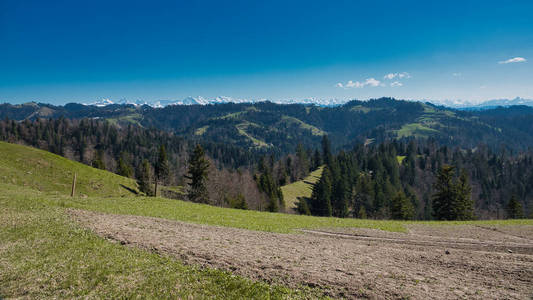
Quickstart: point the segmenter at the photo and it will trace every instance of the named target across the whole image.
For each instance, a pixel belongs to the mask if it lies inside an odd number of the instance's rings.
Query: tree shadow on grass
[[[124,185],[125,184],[119,184],[121,187],[136,195],[140,194],[139,193],[138,191],[129,187]]]

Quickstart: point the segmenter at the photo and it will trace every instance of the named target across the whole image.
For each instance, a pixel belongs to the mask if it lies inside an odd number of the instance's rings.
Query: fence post
[[[75,173],[74,172],[73,183],[72,181],[71,197],[74,197],[76,185],[77,174]]]

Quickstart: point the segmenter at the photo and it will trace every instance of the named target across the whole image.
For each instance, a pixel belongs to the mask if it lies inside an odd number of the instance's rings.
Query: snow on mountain
[[[476,105],[479,103],[475,103],[471,101],[459,99],[446,99],[442,100],[426,100],[423,102],[429,102],[438,105],[455,108],[471,107]]]
[[[426,101],[437,105],[441,105],[453,108],[464,109],[483,109],[495,107],[500,106],[507,106],[522,105],[533,106],[533,100],[517,97],[513,99],[496,99],[477,102],[470,101],[457,99],[458,100],[428,100]]]
[[[130,100],[122,99],[116,102],[116,104],[135,105],[135,106],[144,105],[148,105],[155,108],[160,108],[172,105],[203,105],[212,104],[235,103],[256,103],[266,101],[271,101],[280,104],[312,104],[320,106],[336,106],[345,104],[348,100],[335,98],[325,99],[312,98],[296,99],[273,100],[263,99],[241,99],[224,96],[220,96],[210,99],[204,98],[200,96],[196,97],[190,96],[180,100],[159,100],[155,101],[135,100]],[[533,107],[533,100],[517,97],[513,99],[497,99],[480,102],[475,102],[467,100],[456,99],[434,100],[412,100],[414,101],[427,102],[448,107],[460,109],[481,109],[499,106],[525,105]],[[85,105],[92,105],[100,107],[110,105],[115,103],[109,99],[105,98],[98,101]]]
[[[105,98],[102,99],[89,104],[83,104],[86,105],[90,105],[99,107],[103,107],[105,106],[114,104],[114,102],[109,99]]]
[[[513,99],[500,99],[488,100],[476,106],[481,107],[488,107],[501,106],[505,106],[522,105],[533,106],[533,100],[529,99],[519,98],[521,97],[517,97]]]

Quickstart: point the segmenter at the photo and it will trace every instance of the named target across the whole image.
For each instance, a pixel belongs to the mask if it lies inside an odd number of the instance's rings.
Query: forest
[[[160,192],[167,196],[220,206],[273,211],[291,211],[286,207],[280,187],[303,178],[320,166],[325,166],[321,179],[314,187],[312,197],[299,200],[297,213],[328,216],[384,219],[407,219],[420,220],[524,217],[532,213],[533,185],[533,155],[531,151],[512,152],[505,149],[494,150],[484,144],[471,149],[444,145],[434,138],[418,138],[390,139],[382,142],[360,143],[348,149],[333,150],[328,135],[322,135],[320,147],[312,148],[299,143],[293,153],[284,154],[276,153],[265,154],[262,150],[247,149],[229,144],[194,140],[164,130],[148,129],[132,124],[121,126],[101,119],[28,119],[19,122],[7,119],[0,121],[0,140],[29,145],[99,168],[137,179],[142,192],[148,195],[157,193],[156,183],[165,187]],[[440,212],[438,193],[441,181],[448,181],[448,187],[455,195],[449,202],[454,202],[453,207],[466,207],[460,212]],[[200,196],[191,195],[191,189],[182,188],[191,184],[191,167],[195,161],[202,166],[196,182],[202,182]]]

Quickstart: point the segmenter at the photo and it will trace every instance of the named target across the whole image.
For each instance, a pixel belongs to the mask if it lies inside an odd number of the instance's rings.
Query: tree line
[[[495,153],[487,148],[480,147],[468,150],[443,146],[431,139],[403,141],[396,140],[374,145],[358,145],[348,152],[342,151],[332,155],[329,139],[326,135],[322,141],[322,157],[325,166],[320,180],[315,184],[311,198],[301,200],[298,206],[299,213],[326,216],[387,219],[450,220],[468,220],[478,218],[517,218],[526,216],[527,211],[531,212],[533,201],[533,153],[529,152],[512,155],[506,152]]]

